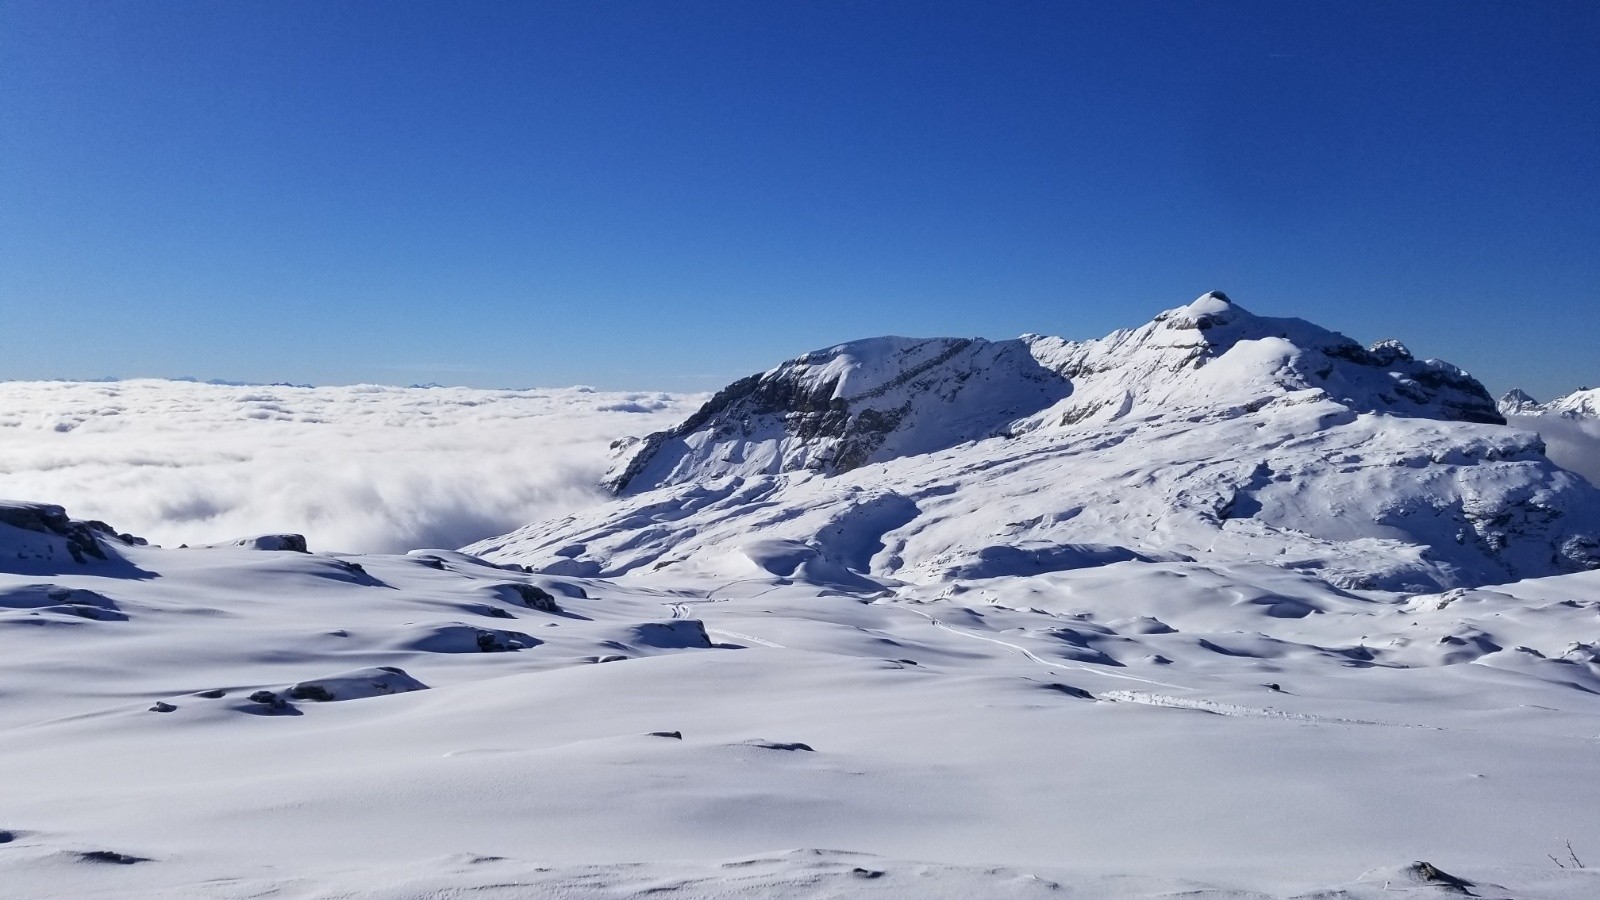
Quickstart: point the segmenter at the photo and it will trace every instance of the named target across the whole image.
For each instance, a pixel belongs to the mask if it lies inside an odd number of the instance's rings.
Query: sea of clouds
[[[314,549],[356,552],[398,552],[423,547],[457,547],[605,500],[597,486],[613,439],[667,428],[689,415],[706,397],[655,392],[602,392],[582,387],[515,391],[455,388],[231,386],[155,380],[115,382],[0,382],[0,497],[63,504],[74,517],[99,519],[160,544],[211,543],[253,534],[285,531],[306,534]],[[1513,417],[1511,424],[1541,433],[1551,459],[1600,485],[1600,422],[1548,417]]]
[[[164,545],[216,542],[251,534],[286,531],[305,534],[315,550],[370,552],[456,547],[603,500],[596,487],[612,440],[672,426],[705,399],[701,395],[601,392],[582,387],[518,391],[457,388],[230,386],[156,380],[114,382],[0,382],[0,497],[63,504],[75,518],[94,518]]]
[[[1534,417],[1522,416],[1508,416],[1508,423],[1517,427],[1537,432],[1546,444],[1546,455],[1557,464],[1582,475],[1596,486],[1600,486],[1600,420],[1571,418],[1547,415]]]

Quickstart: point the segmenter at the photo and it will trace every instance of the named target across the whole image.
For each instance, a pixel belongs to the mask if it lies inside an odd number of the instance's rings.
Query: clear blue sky
[[[125,2],[0,0],[0,378],[184,375],[260,380],[707,389],[816,346],[874,334],[1095,337],[1217,288],[1259,313],[1307,317],[1366,341],[1389,336],[1469,368],[1497,392],[1517,382],[1542,397],[1600,380],[1600,4],[1579,2],[833,2]]]

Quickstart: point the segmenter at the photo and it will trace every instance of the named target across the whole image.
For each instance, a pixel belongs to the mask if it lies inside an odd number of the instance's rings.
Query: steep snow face
[[[813,354],[731,387],[676,430],[653,436],[638,447],[612,486],[629,495],[623,502],[474,545],[472,551],[556,573],[585,576],[705,569],[732,577],[759,572],[850,585],[864,577],[919,583],[1067,570],[1121,560],[1186,558],[1265,560],[1352,587],[1423,590],[1496,582],[1600,566],[1600,496],[1587,482],[1551,463],[1537,434],[1505,427],[1483,386],[1447,363],[1418,361],[1394,341],[1368,348],[1307,322],[1254,316],[1215,293],[1141,327],[1082,344],[1032,336],[1016,343],[870,341]],[[907,410],[888,427],[867,429],[883,408]]]
[[[1531,395],[1519,388],[1513,388],[1501,397],[1497,403],[1497,409],[1504,416],[1537,415],[1543,412],[1544,406]]]
[[[619,458],[604,482],[616,493],[634,493],[663,485],[694,483],[710,478],[808,471],[836,474],[873,462],[929,452],[992,435],[1009,423],[1049,407],[1068,393],[1066,381],[1038,363],[1022,340],[994,342],[978,339],[916,339],[885,337],[854,342],[811,353],[728,386],[677,428],[618,444]]]
[[[1583,389],[1553,401],[1547,405],[1547,412],[1572,418],[1600,418],[1600,388]]]

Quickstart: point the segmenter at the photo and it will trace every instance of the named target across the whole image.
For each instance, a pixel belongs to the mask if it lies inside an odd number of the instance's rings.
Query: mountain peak
[[[1169,327],[1181,329],[1197,328],[1203,330],[1242,318],[1254,318],[1248,311],[1234,303],[1227,295],[1220,291],[1211,291],[1184,306],[1169,310],[1157,315],[1153,321],[1164,323]]]
[[[1500,397],[1497,403],[1498,410],[1504,415],[1536,415],[1543,411],[1543,405],[1532,396],[1520,388],[1515,387]]]
[[[603,483],[616,494],[724,477],[806,472],[834,475],[874,462],[946,450],[963,443],[1044,429],[1102,425],[1132,416],[1145,418],[1232,415],[1274,403],[1330,402],[1345,414],[1371,413],[1418,418],[1504,424],[1486,390],[1465,372],[1439,360],[1418,361],[1399,341],[1381,340],[1370,348],[1305,320],[1256,316],[1215,290],[1184,306],[1165,311],[1143,326],[1084,343],[1034,335],[1004,342],[970,338],[871,338],[817,350],[731,384],[677,428],[617,444],[617,460]]]
[[[1501,397],[1497,405],[1500,412],[1508,416],[1538,416],[1549,415],[1572,419],[1591,419],[1600,418],[1600,389],[1583,387],[1572,393],[1557,398],[1547,403],[1541,403],[1519,388],[1514,388]]]

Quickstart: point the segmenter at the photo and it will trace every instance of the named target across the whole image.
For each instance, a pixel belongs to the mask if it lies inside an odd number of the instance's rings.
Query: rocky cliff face
[[[1142,327],[1084,343],[1033,335],[1016,340],[874,338],[817,351],[733,383],[676,428],[619,444],[604,485],[619,495],[721,477],[808,471],[837,475],[865,464],[952,448],[967,441],[1083,422],[1111,422],[1132,415],[1168,415],[1265,405],[1292,396],[1298,403],[1322,397],[1356,412],[1503,425],[1488,391],[1463,371],[1438,360],[1417,361],[1401,343],[1387,340],[1369,347],[1305,321],[1254,316],[1215,291],[1184,307],[1166,311]]]
[[[120,534],[104,522],[94,520],[82,521],[70,518],[63,507],[53,504],[0,500],[0,555],[7,555],[19,560],[72,561],[79,564],[110,559],[106,547],[118,545],[142,545],[146,541],[128,534]]]
[[[727,386],[679,427],[618,446],[619,458],[604,482],[616,494],[731,475],[759,475],[804,471],[837,474],[887,459],[930,452],[996,434],[1008,424],[1051,406],[1070,392],[1068,382],[1036,361],[1025,342],[946,338],[922,340],[884,336],[813,352]]]

